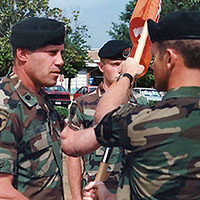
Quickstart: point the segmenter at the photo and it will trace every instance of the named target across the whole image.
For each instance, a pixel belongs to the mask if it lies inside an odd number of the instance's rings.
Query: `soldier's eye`
[[[56,55],[58,51],[54,50],[49,52],[49,53],[53,55]]]

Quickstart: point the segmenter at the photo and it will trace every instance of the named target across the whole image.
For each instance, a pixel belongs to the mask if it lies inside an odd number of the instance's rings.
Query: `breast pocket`
[[[46,125],[44,126],[45,125],[37,127],[38,130],[42,130],[42,131],[38,133],[33,135],[28,141],[29,145],[29,149],[28,151],[30,162],[30,171],[33,176],[37,177],[50,176],[54,174],[58,171],[58,168],[55,160],[52,146],[53,144],[49,131]],[[33,133],[37,130],[32,130],[28,131]]]

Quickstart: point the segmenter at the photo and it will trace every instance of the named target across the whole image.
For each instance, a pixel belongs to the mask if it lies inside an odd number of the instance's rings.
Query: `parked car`
[[[66,89],[62,86],[60,85],[56,85],[52,87],[45,87],[44,90],[46,94],[47,94],[49,98],[53,103],[55,105],[68,107],[68,106],[71,102],[70,97],[70,93],[66,91]]]
[[[96,90],[97,88],[97,86],[83,86],[77,90],[74,94],[73,96],[73,100],[74,100],[80,96],[86,94],[90,93]]]
[[[156,89],[152,88],[144,88],[137,87],[133,88],[133,91],[135,91],[139,93],[140,93],[146,97],[149,102],[153,102],[151,101],[155,102],[160,101],[162,100],[162,96],[161,95]]]

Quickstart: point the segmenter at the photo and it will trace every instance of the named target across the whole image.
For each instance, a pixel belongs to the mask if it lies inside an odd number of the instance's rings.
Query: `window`
[[[89,88],[89,92],[87,93],[90,93],[96,90],[96,88]]]

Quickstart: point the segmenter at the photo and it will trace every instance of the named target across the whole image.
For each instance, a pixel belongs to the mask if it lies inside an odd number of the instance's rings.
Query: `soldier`
[[[148,19],[148,30],[152,43],[151,50],[154,61],[152,68],[154,72],[155,82],[155,86],[157,90],[167,91],[163,100],[152,107],[148,107],[134,106],[130,104],[123,104],[127,96],[130,85],[138,75],[142,73],[143,67],[130,58],[126,60],[122,68],[122,73],[127,73],[129,76],[122,76],[115,86],[109,89],[101,99],[96,109],[95,120],[100,121],[94,131],[92,128],[77,136],[79,139],[77,146],[70,146],[64,151],[74,155],[95,149],[99,146],[97,142],[104,146],[120,146],[129,150],[125,162],[117,193],[117,196],[108,192],[102,182],[96,183],[92,182],[85,188],[83,200],[89,200],[94,199],[95,188],[98,188],[98,199],[163,199],[191,200],[196,199],[200,199],[200,164],[200,142],[199,138],[200,116],[200,22],[200,11],[179,11],[165,16],[158,24]],[[72,143],[76,138],[70,132],[68,136]],[[89,131],[90,137],[87,136]],[[116,96],[116,89],[118,93]]]
[[[62,162],[60,132],[63,128],[64,124],[55,110],[42,91],[41,87],[46,86],[48,87],[56,84],[60,69],[63,64],[62,53],[64,50],[64,44],[65,30],[64,23],[51,19],[33,17],[22,21],[13,26],[10,39],[13,51],[14,60],[14,64],[11,70],[2,80],[0,84],[1,91],[0,118],[0,199],[18,199],[23,200],[27,199],[38,200],[52,199],[53,200],[64,199],[62,181]]]
[[[110,40],[104,44],[102,48],[99,50],[98,55],[100,58],[99,69],[102,73],[104,78],[102,83],[98,86],[97,90],[87,95],[84,95],[76,99],[76,100],[72,105],[70,110],[69,121],[69,127],[75,130],[92,127],[94,124],[94,115],[96,106],[100,98],[104,93],[119,76],[121,72],[121,68],[122,64],[128,56],[132,47],[121,40]],[[68,157],[67,158],[68,178],[70,186],[72,196],[73,200],[81,199],[81,188],[83,187],[95,178],[97,171],[105,149],[106,148],[102,147],[91,153],[82,157],[83,163],[83,174],[81,171],[81,162],[80,158]],[[119,148],[114,148],[109,163],[107,177],[105,183],[108,188],[112,193],[116,193],[116,191],[119,179],[119,173],[121,166],[121,161],[123,154],[123,149]],[[140,94],[134,93],[134,98],[131,98],[131,102],[134,102],[140,104],[146,104],[148,103],[146,98]]]

